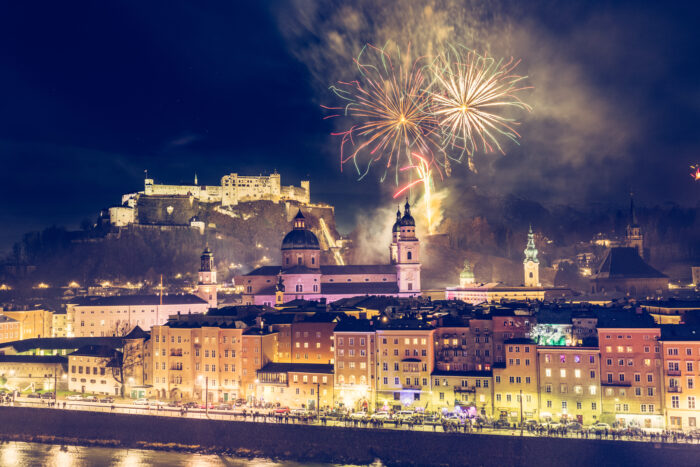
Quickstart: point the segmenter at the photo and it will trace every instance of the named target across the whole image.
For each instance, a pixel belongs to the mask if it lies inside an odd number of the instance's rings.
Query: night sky
[[[221,175],[234,171],[248,175],[280,170],[283,184],[298,184],[301,178],[311,177],[312,199],[334,203],[341,227],[351,229],[356,212],[392,203],[387,189],[380,189],[375,176],[358,183],[352,173],[338,171],[338,141],[330,136],[334,122],[322,120],[321,103],[334,103],[327,85],[351,72],[351,60],[361,43],[386,40],[394,27],[399,40],[420,41],[424,31],[438,30],[436,16],[392,6],[396,14],[373,9],[376,2],[238,2],[230,0],[186,2],[5,2],[0,9],[0,154],[3,160],[0,188],[0,249],[6,249],[25,231],[57,224],[75,228],[83,218],[94,218],[100,208],[119,203],[121,194],[142,189],[144,169],[160,183],[191,182],[196,172],[201,184],[218,184]],[[481,157],[478,176],[461,167],[453,171],[452,195],[458,195],[460,183],[477,186],[496,195],[512,193],[546,203],[568,203],[582,207],[595,200],[621,205],[631,187],[644,205],[669,201],[696,206],[700,187],[689,178],[689,165],[700,160],[700,76],[697,6],[673,6],[671,2],[523,2],[461,2],[433,1],[431,12],[459,11],[473,20],[440,29],[451,40],[523,58],[523,71],[532,77],[534,111],[523,117],[521,146],[509,145],[507,156]],[[457,21],[458,16],[446,13],[439,22]],[[468,32],[459,29],[465,24],[478,25]],[[400,14],[416,14],[413,22]]]

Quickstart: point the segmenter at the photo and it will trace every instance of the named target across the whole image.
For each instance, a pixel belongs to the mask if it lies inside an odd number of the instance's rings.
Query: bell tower
[[[640,226],[637,221],[634,203],[633,193],[630,193],[630,220],[627,226],[626,231],[625,246],[635,248],[641,258],[644,258],[643,237]]]
[[[527,287],[540,287],[541,285],[539,281],[539,261],[537,257],[538,251],[535,246],[534,240],[534,236],[531,225],[528,234],[528,239],[526,249],[524,250],[525,258],[523,262],[524,266],[524,285]]]
[[[217,288],[216,267],[215,267],[213,254],[207,245],[204,250],[200,258],[200,269],[198,275],[198,283],[196,291],[197,296],[208,302],[210,308],[216,308],[218,303],[217,294]]]
[[[389,248],[390,250],[390,263],[395,265],[398,261],[398,245],[400,226],[401,217],[401,213],[400,208],[397,207],[396,220],[392,228],[392,241]]]
[[[397,243],[397,280],[400,294],[404,295],[417,296],[421,295],[420,271],[421,267],[420,260],[420,243],[415,234],[415,221],[410,212],[410,205],[407,198],[404,208],[404,213],[399,222],[399,229]]]

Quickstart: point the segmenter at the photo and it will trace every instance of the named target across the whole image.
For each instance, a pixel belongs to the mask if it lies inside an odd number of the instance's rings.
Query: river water
[[[304,466],[323,467],[330,467],[336,464],[302,463],[286,461],[275,461],[263,458],[247,459],[236,457],[134,449],[73,446],[63,446],[47,444],[18,442],[0,442],[0,467],[18,467],[53,466],[59,467],[82,466],[104,466],[127,467],[152,466],[173,467],[185,466],[190,467],[216,467],[220,466],[233,467],[300,467]]]

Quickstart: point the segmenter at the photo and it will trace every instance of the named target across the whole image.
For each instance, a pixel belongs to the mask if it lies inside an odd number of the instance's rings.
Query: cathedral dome
[[[314,233],[306,229],[305,224],[305,219],[300,209],[294,220],[294,228],[283,238],[281,249],[283,250],[319,250],[320,247],[318,239]]]

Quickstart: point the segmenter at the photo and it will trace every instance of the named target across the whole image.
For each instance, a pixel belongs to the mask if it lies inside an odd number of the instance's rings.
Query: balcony
[[[680,393],[682,392],[682,388],[678,386],[672,386],[674,387],[669,387],[667,388],[667,392],[672,393]]]
[[[170,356],[175,357],[182,357],[182,350],[171,350],[170,355]]]
[[[617,387],[630,387],[632,382],[628,381],[614,381],[612,382],[603,382],[602,381],[601,386]]]
[[[675,370],[667,369],[667,370],[666,374],[669,376],[681,376],[681,371],[679,370]]]
[[[402,387],[405,390],[421,390],[422,388],[422,386],[421,385],[409,384],[403,384]]]
[[[454,392],[471,393],[475,393],[476,391],[475,387],[461,386],[454,386]]]
[[[170,370],[173,371],[182,371],[183,368],[180,365],[180,367],[173,365],[175,366],[171,366]]]

